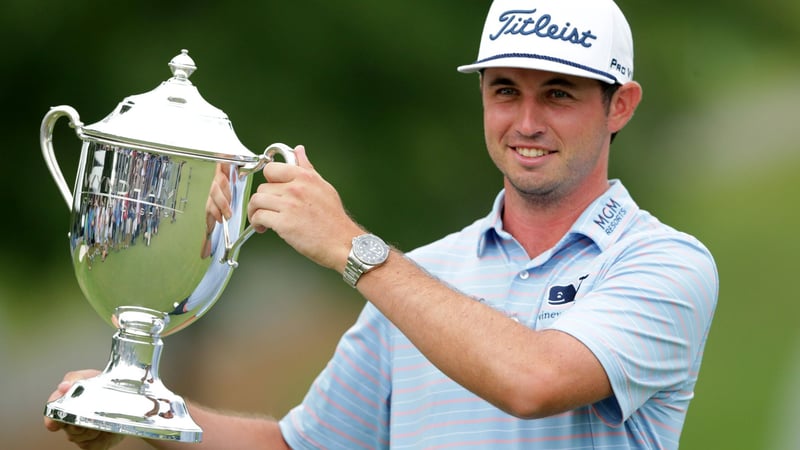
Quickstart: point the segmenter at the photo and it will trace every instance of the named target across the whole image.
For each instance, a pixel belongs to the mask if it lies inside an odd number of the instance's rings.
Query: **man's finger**
[[[298,145],[294,150],[298,165],[300,167],[311,169],[315,169],[308,158],[305,147],[302,145]]]

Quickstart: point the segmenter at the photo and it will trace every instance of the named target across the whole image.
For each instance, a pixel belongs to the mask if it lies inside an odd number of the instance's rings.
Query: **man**
[[[700,242],[663,224],[637,206],[619,180],[608,180],[609,147],[613,136],[627,124],[641,99],[641,86],[633,80],[633,53],[630,29],[620,9],[610,0],[496,0],[489,10],[476,63],[458,68],[463,72],[480,72],[486,145],[491,158],[504,177],[504,186],[488,216],[434,243],[404,255],[366,232],[347,215],[335,190],[314,170],[302,146],[297,147],[298,166],[271,163],[263,170],[267,180],[252,197],[247,213],[260,232],[271,228],[298,251],[323,266],[336,270],[369,301],[355,325],[343,336],[330,363],[315,381],[303,402],[280,421],[229,416],[191,405],[191,414],[204,430],[204,448],[677,448],[688,405],[691,400],[717,298],[718,282],[714,259]],[[105,448],[120,437],[45,420],[49,430],[65,429],[70,439],[89,448]],[[90,373],[69,373],[51,398],[62,396],[71,382]],[[171,443],[154,442],[162,448],[178,448]]]

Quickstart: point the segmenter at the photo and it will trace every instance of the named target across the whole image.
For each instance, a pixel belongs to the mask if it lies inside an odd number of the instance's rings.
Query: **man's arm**
[[[588,348],[570,335],[557,331],[534,331],[438,281],[398,252],[393,251],[384,266],[363,275],[357,286],[359,291],[408,337],[433,364],[458,383],[505,411],[519,417],[542,417],[562,412],[609,397],[612,393],[609,380],[601,364]],[[249,219],[259,230],[272,229],[300,253],[323,266],[342,272],[350,249],[352,238],[364,232],[346,213],[336,191],[313,168],[301,146],[296,149],[299,166],[268,164],[264,171],[267,180],[251,198],[248,210]]]
[[[191,448],[199,450],[224,449],[241,449],[288,450],[289,448],[283,438],[277,422],[269,418],[240,416],[213,411],[190,403],[188,407],[193,420],[203,429],[203,441],[198,444],[192,444]],[[71,425],[45,418],[45,427],[52,432],[63,430],[68,440],[84,450],[103,450],[113,447],[123,440],[125,436]],[[75,381],[91,377],[97,374],[97,370],[84,370],[68,373],[47,401],[52,401],[64,395]],[[167,450],[187,449],[188,447],[184,444],[160,440],[148,440],[149,444],[158,449]]]
[[[190,448],[199,450],[224,449],[245,449],[286,450],[290,448],[284,440],[277,421],[271,418],[256,416],[251,417],[215,411],[190,403],[188,406],[190,414],[203,431],[203,441],[199,444],[193,444]],[[165,441],[148,440],[150,444],[158,449],[168,450],[187,449],[186,445]]]
[[[582,343],[568,334],[557,331],[535,331],[482,303],[451,289],[427,274],[400,253],[393,252],[387,264],[362,276],[357,286],[358,290],[398,327],[432,363],[455,381],[506,412],[521,418],[546,417],[599,401],[612,395],[610,383],[603,367],[591,351]]]

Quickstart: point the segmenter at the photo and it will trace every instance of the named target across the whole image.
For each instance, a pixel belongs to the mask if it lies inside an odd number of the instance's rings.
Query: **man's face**
[[[550,202],[560,200],[571,194],[581,193],[598,195],[607,188],[607,171],[610,134],[607,111],[598,81],[591,79],[535,70],[507,68],[487,68],[481,77],[481,88],[484,111],[485,139],[490,156],[504,176],[507,191],[512,189],[524,197],[532,200]]]

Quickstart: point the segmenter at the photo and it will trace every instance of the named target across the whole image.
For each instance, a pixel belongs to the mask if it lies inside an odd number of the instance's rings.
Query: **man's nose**
[[[527,136],[532,136],[542,134],[546,129],[543,108],[534,99],[526,99],[520,103],[515,124],[516,131],[521,134]]]

